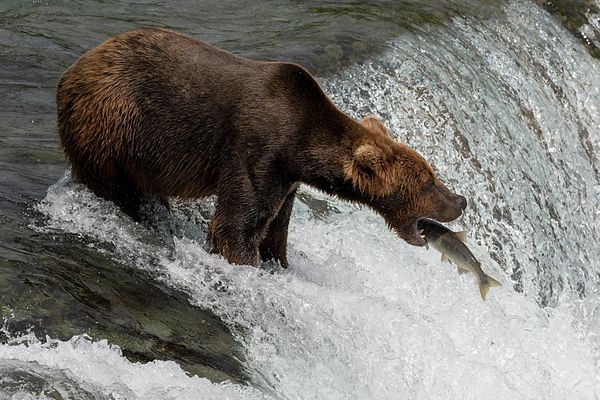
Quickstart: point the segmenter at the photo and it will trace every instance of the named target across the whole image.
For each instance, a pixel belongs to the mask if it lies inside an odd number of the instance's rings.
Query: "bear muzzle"
[[[417,217],[407,217],[407,213],[398,210],[394,213],[390,213],[384,217],[387,221],[388,225],[404,240],[409,244],[416,246],[426,246],[426,241],[422,233],[417,227],[419,220],[426,218],[441,222],[450,222],[460,217],[467,206],[467,201],[465,197],[451,193],[453,194],[447,197],[442,203],[441,206],[432,212],[426,212],[421,215],[417,214]]]
[[[440,202],[440,205],[436,211],[422,216],[422,218],[427,218],[435,220],[439,222],[450,222],[460,217],[467,206],[467,201],[465,197],[452,193],[451,195],[446,197],[444,200]]]

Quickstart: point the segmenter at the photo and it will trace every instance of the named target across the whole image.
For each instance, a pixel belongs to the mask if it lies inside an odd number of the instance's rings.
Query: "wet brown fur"
[[[209,227],[209,241],[231,263],[256,265],[262,260],[273,258],[286,265],[287,227],[298,183],[307,184],[344,199],[368,205],[381,214],[389,225],[408,241],[412,240],[408,225],[425,216],[443,221],[458,217],[465,201],[439,183],[428,163],[415,151],[393,140],[381,122],[372,116],[358,122],[338,110],[307,71],[298,65],[279,62],[260,62],[239,57],[184,35],[163,29],[142,28],[113,37],[84,55],[67,70],[60,81],[57,95],[59,131],[62,145],[72,168],[75,180],[87,184],[97,195],[113,201],[136,219],[141,196],[190,199],[217,194],[216,212]]]

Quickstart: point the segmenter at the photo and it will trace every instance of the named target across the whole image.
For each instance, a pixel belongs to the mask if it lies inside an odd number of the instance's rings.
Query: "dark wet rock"
[[[6,326],[12,336],[32,330],[40,340],[47,336],[65,341],[76,335],[87,334],[95,340],[107,339],[110,344],[118,345],[130,361],[173,360],[190,374],[205,377],[217,382],[228,380],[238,382],[246,380],[238,344],[225,325],[214,315],[190,304],[187,295],[164,286],[144,272],[117,262],[105,253],[87,245],[84,239],[71,234],[52,234],[32,232],[25,227],[11,224],[0,226],[0,246],[4,249],[0,262],[0,316],[7,321]]]
[[[21,398],[39,398],[57,400],[71,399],[86,400],[108,400],[113,398],[96,391],[91,392],[90,388],[84,388],[68,376],[62,371],[43,367],[35,362],[27,362],[15,360],[4,360],[0,368],[0,399],[10,398],[12,399]],[[23,395],[27,393],[27,397]]]
[[[567,29],[575,35],[575,37],[584,43],[590,54],[596,58],[600,58],[600,30],[598,26],[594,27],[591,23],[592,18],[597,18],[600,22],[600,12],[594,0],[535,0],[535,2],[542,6],[557,17]]]

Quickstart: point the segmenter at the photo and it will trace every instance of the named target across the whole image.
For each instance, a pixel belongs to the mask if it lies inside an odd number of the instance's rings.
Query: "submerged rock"
[[[79,236],[66,234],[54,235],[23,230],[21,238],[16,238],[0,264],[0,314],[5,321],[4,333],[0,333],[0,341],[5,341],[7,337],[33,331],[40,340],[47,336],[65,341],[76,335],[87,334],[95,340],[107,339],[109,343],[119,346],[126,357],[132,361],[173,360],[190,374],[208,378],[216,382],[227,380],[237,382],[246,381],[238,344],[226,326],[214,315],[190,304],[187,295],[161,285],[146,273],[116,262],[106,253],[90,247]],[[35,257],[36,262],[31,262],[30,257]]]
[[[581,41],[585,44],[590,54],[596,58],[600,58],[600,11],[595,0],[534,0],[540,5],[559,18],[563,25]]]

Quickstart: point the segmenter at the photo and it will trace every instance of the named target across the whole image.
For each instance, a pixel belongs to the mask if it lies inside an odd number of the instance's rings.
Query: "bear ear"
[[[386,134],[389,134],[387,129],[380,119],[373,115],[368,115],[368,116],[364,118],[361,122],[362,125],[367,128],[367,129],[380,131]]]
[[[370,144],[363,144],[356,148],[353,155],[355,163],[361,169],[370,174],[383,168],[384,160],[384,155],[381,149],[377,147]]]
[[[344,166],[346,178],[352,182],[354,186],[364,194],[370,196],[383,196],[388,194],[394,190],[394,175],[389,169],[391,160],[385,153],[384,149],[372,143],[366,143],[360,145],[353,150],[350,163]]]

